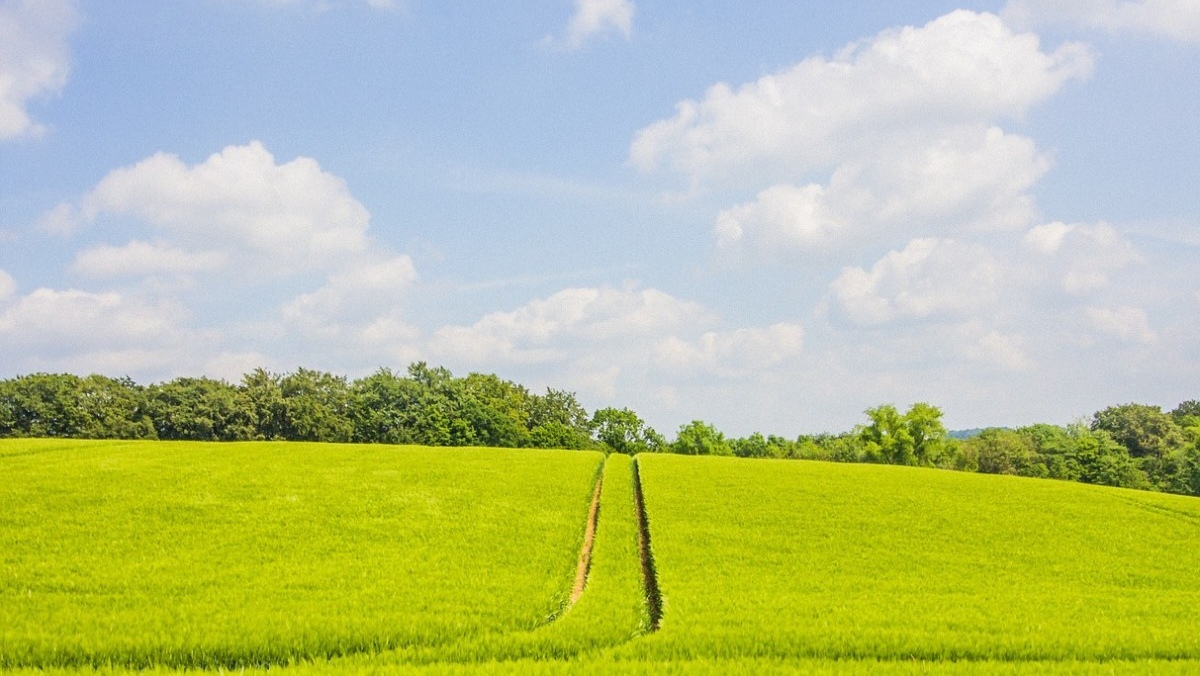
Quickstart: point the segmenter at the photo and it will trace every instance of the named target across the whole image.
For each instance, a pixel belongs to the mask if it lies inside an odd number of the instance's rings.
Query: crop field
[[[601,454],[489,450],[405,449],[315,444],[86,443],[53,441],[4,441],[0,450],[0,666],[116,665],[237,666],[440,643],[479,633],[530,630],[558,611],[570,586]]]
[[[177,673],[179,668],[235,667],[284,675],[450,673],[1170,674],[1200,671],[1200,499],[1058,482],[883,466],[653,455],[601,457],[600,453],[266,443],[228,444],[0,441],[0,669],[25,673]],[[652,561],[643,561],[636,485],[640,478]],[[597,479],[600,499],[590,551],[584,538]],[[570,596],[583,549],[587,585],[574,601]],[[661,592],[661,620],[647,593],[646,573]]]
[[[744,657],[980,661],[1197,659],[1200,653],[1200,499],[1074,484],[895,467],[783,461],[741,462],[735,459],[640,456],[661,586],[667,603],[661,631],[627,647],[629,656],[669,660]]]

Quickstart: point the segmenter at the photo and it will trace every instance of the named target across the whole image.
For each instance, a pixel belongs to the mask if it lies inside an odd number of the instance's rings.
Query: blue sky
[[[129,375],[144,383],[199,373],[234,380],[257,365],[282,372],[304,365],[354,377],[417,360],[575,391],[586,407],[631,406],[662,432],[699,417],[734,435],[848,430],[870,405],[928,401],[941,407],[951,428],[1070,421],[1110,404],[1137,401],[1171,407],[1200,393],[1200,85],[1200,6],[1192,0],[1023,0],[861,3],[850,12],[835,3],[564,0],[494,3],[417,0],[0,0],[0,377],[42,371]]]

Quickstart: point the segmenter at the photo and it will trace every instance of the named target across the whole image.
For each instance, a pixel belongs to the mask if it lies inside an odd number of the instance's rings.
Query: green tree
[[[756,458],[773,457],[781,457],[772,453],[775,449],[763,434],[756,432],[747,437],[735,439],[730,442],[731,449],[733,454],[739,457],[752,457]]]
[[[674,453],[690,455],[732,455],[733,449],[725,438],[724,434],[711,425],[699,420],[695,420],[681,426],[674,442],[670,444],[669,450]]]
[[[243,375],[240,388],[253,413],[256,429],[254,437],[259,440],[276,440],[284,438],[287,412],[282,386],[282,376],[271,373],[260,367]]]
[[[864,459],[870,462],[882,462],[891,464],[908,465],[915,464],[916,458],[913,439],[904,418],[892,404],[886,404],[865,410],[870,422],[860,430],[860,438],[864,445]]]
[[[1164,413],[1160,407],[1140,404],[1130,403],[1107,408],[1094,414],[1090,429],[1107,431],[1113,439],[1125,447],[1133,457],[1161,457],[1172,450],[1184,446],[1185,440],[1181,431],[1170,414]]]
[[[573,392],[548,388],[545,395],[533,395],[530,402],[529,427],[529,444],[534,447],[549,448],[582,449],[588,448],[592,445],[590,424],[588,414]]]
[[[284,410],[282,436],[287,439],[297,441],[347,442],[353,437],[353,426],[350,416],[350,389],[345,377],[303,368],[282,377],[280,384]]]
[[[500,447],[520,447],[530,445],[530,419],[532,408],[532,397],[526,388],[492,374],[471,373],[462,381],[466,397],[464,411],[474,422],[475,437],[478,443]]]
[[[216,441],[251,440],[256,436],[257,429],[250,403],[237,388],[224,381],[205,378],[180,377],[168,382],[152,386],[147,389],[147,405],[159,439]]]
[[[663,450],[665,442],[661,435],[651,428],[633,411],[627,408],[617,408],[610,407],[596,410],[590,423],[597,440],[611,451],[631,455],[645,451],[655,452]]]
[[[1067,427],[1074,444],[1067,461],[1073,468],[1072,474],[1080,481],[1088,483],[1131,488],[1148,488],[1152,486],[1145,472],[1141,470],[1124,445],[1118,442],[1105,430],[1094,430],[1081,423]]]
[[[25,437],[75,437],[85,425],[84,414],[77,397],[81,379],[77,375],[36,373],[18,377],[6,382],[0,396],[0,424],[5,425],[0,431],[4,436]]]
[[[983,473],[1016,475],[1038,477],[1047,475],[1047,470],[1038,451],[1036,442],[1032,435],[1013,430],[997,428],[990,428],[973,437],[962,442],[962,454],[973,457],[978,471]]]
[[[1188,440],[1171,415],[1162,411],[1161,407],[1131,403],[1109,407],[1094,414],[1091,430],[1106,432],[1118,443],[1124,447],[1157,486],[1166,490],[1174,481],[1173,474],[1177,469],[1178,454],[1185,448]]]
[[[417,431],[413,427],[415,420],[414,410],[421,398],[424,387],[412,379],[403,377],[386,368],[381,368],[369,376],[355,381],[351,387],[350,416],[354,431],[354,441],[372,443],[402,444],[419,443]]]
[[[128,378],[117,379],[94,374],[78,380],[76,386],[76,405],[79,410],[79,428],[74,431],[73,436],[97,439],[143,439],[156,437],[156,432],[147,410],[147,401],[144,389]]]
[[[1193,443],[1200,440],[1200,401],[1190,400],[1178,405],[1170,414],[1176,424]]]

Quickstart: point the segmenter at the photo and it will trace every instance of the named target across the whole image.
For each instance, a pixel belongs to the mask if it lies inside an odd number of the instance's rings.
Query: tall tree
[[[252,406],[237,388],[224,381],[205,378],[181,377],[165,383],[151,386],[147,391],[147,405],[160,439],[218,441],[249,440],[254,438],[257,432]]]
[[[608,407],[594,411],[591,423],[596,439],[611,451],[631,455],[641,452],[651,451],[655,452],[663,450],[665,442],[661,435],[651,428],[631,409]]]
[[[301,368],[294,372],[286,375],[280,381],[284,411],[283,436],[289,440],[335,442],[349,442],[353,435],[353,428],[349,412],[350,396],[349,386],[345,377],[308,369]]]
[[[545,395],[532,395],[528,422],[529,428],[529,442],[531,446],[545,448],[583,449],[591,446],[591,427],[587,412],[579,402],[573,392],[548,388]]]
[[[669,445],[669,450],[674,453],[690,455],[731,455],[733,450],[723,433],[719,431],[712,425],[699,420],[695,420],[681,426],[677,433],[676,440]]]

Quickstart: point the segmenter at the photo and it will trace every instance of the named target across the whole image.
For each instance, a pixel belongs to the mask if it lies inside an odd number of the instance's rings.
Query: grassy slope
[[[629,645],[620,655],[634,659],[688,659],[766,657],[1005,660],[1199,659],[1200,647],[1200,499],[1062,483],[904,468],[807,462],[640,456],[666,612],[661,631]]]
[[[0,662],[0,666],[89,663],[207,665],[281,662],[308,655],[330,655],[410,644],[439,644],[473,634],[532,629],[558,610],[570,586],[592,482],[602,457],[595,453],[396,448],[299,444],[199,444],[0,441]]]
[[[640,458],[666,611],[661,632],[641,636],[645,615],[636,568],[636,543],[627,458],[613,456],[608,462],[592,575],[581,602],[552,623],[528,631],[493,627],[447,643],[433,641],[410,649],[303,663],[284,669],[289,676],[324,674],[493,673],[586,673],[1041,674],[1200,674],[1199,626],[1200,500],[1052,482],[884,467],[653,456]],[[578,536],[586,509],[583,487],[577,491],[573,531]],[[571,560],[558,581],[564,590]]]
[[[600,515],[585,592],[576,604],[552,622],[527,632],[485,634],[466,638],[453,644],[394,651],[372,656],[361,655],[334,663],[336,667],[379,667],[383,665],[440,665],[497,662],[512,663],[522,659],[566,660],[624,643],[645,632],[648,622],[638,557],[638,535],[632,488],[632,461],[628,456],[612,455],[605,462]]]

